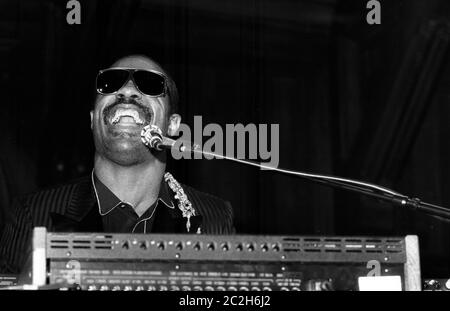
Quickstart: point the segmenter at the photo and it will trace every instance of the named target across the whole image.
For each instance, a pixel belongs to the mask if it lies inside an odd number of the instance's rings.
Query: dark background
[[[280,167],[357,179],[379,184],[432,203],[450,207],[450,60],[448,53],[450,4],[448,0],[408,0],[382,1],[382,25],[366,25],[366,0],[279,0],[219,1],[203,0],[81,1],[81,25],[67,25],[66,20],[66,0],[0,0],[0,94],[1,98],[0,147],[0,226],[4,221],[13,196],[91,173],[94,148],[91,137],[89,113],[94,97],[93,86],[96,70],[107,67],[115,58],[131,53],[145,53],[160,62],[172,73],[181,95],[180,110],[184,122],[193,126],[193,115],[201,115],[204,123],[280,124]],[[417,211],[405,210],[352,193],[220,160],[185,160],[169,162],[169,169],[178,180],[231,201],[234,207],[236,227],[239,233],[311,235],[366,235],[395,236],[409,234],[419,234],[423,277],[450,277],[450,224]]]

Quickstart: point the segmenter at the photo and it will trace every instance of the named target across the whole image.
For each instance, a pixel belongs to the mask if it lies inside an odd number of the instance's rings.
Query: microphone
[[[306,173],[269,166],[248,160],[239,159],[232,156],[222,155],[209,151],[203,150],[199,145],[179,140],[180,146],[176,146],[177,141],[163,136],[160,128],[155,125],[146,125],[141,132],[141,138],[143,143],[149,148],[161,151],[164,149],[171,149],[175,147],[178,151],[185,152],[197,153],[244,164],[284,174],[304,178],[315,182],[322,183],[337,188],[344,189],[374,197],[383,200],[405,207],[409,207],[418,210],[422,211],[432,216],[447,220],[450,220],[450,209],[435,205],[423,202],[419,199],[409,197],[388,188],[365,182],[339,177]]]
[[[172,139],[166,137],[162,135],[162,130],[158,126],[154,125],[147,125],[142,129],[141,134],[141,139],[144,145],[150,148],[158,151],[162,151],[164,149],[171,149],[175,145],[176,141]]]

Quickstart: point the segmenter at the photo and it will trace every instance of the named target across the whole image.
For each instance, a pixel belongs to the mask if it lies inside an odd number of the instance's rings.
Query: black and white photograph
[[[176,307],[220,310],[230,307],[269,309],[274,292],[312,291],[450,291],[450,2],[446,0],[39,0],[0,0],[0,84],[1,98],[0,147],[0,296],[10,291],[179,291],[170,302]],[[228,295],[208,296],[205,292],[225,291]]]

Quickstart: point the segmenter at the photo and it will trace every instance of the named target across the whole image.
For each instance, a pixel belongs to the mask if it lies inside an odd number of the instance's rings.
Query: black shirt
[[[99,213],[98,199],[94,190],[93,175],[88,175],[61,185],[54,186],[20,198],[13,202],[11,219],[6,225],[0,240],[0,273],[19,273],[27,258],[25,255],[30,245],[34,227],[46,227],[49,231],[58,232],[107,232],[103,227],[103,220]],[[191,187],[181,184],[185,193],[195,210],[197,215],[190,218],[191,230],[187,231],[186,220],[178,206],[177,201],[167,182],[163,181],[157,202],[155,213],[151,218],[155,218],[154,223],[150,225],[147,221],[146,233],[166,233],[184,234],[189,233],[193,234],[198,233],[222,235],[235,233],[233,222],[233,213],[230,203],[211,195],[198,191]],[[150,232],[148,226],[152,227]]]
[[[163,180],[161,183],[158,199],[139,217],[131,204],[120,200],[114,193],[97,178],[94,173],[94,178],[93,185],[96,196],[103,225],[104,232],[129,233],[149,233],[152,229],[155,213],[157,209],[166,208],[174,209],[175,205],[171,199],[168,190],[168,185]]]

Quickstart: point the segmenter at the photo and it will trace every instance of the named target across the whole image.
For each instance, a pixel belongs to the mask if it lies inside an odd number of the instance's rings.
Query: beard
[[[114,102],[105,107],[96,121],[93,125],[93,135],[95,147],[98,154],[107,159],[121,166],[130,166],[139,164],[147,161],[152,158],[152,154],[148,148],[141,141],[141,128],[146,124],[151,122],[153,115],[153,111],[144,105],[139,101],[132,97],[116,97]],[[112,119],[120,105],[126,105],[130,106],[139,113],[140,118],[146,122],[142,125],[131,129],[124,129],[117,126],[111,122]]]
[[[123,133],[112,137],[104,137],[102,138],[94,134],[94,142],[97,153],[107,159],[121,166],[131,166],[141,164],[147,161],[151,158],[151,152],[141,141],[136,139],[130,140],[127,133]]]

